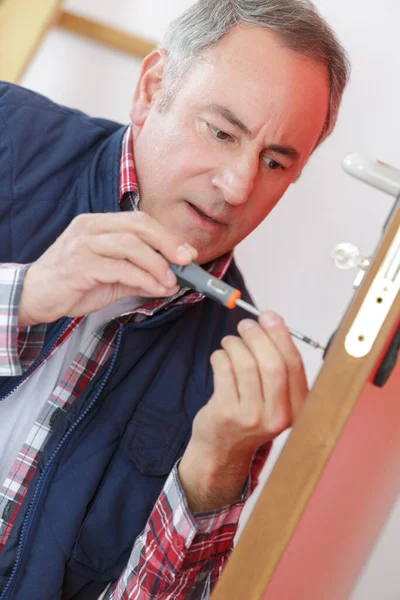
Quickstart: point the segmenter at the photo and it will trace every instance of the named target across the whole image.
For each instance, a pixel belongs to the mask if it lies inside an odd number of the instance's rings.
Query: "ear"
[[[161,95],[163,91],[163,76],[168,52],[164,49],[156,49],[149,54],[143,61],[139,78],[134,95],[130,115],[132,124],[142,128],[152,107],[156,101]]]

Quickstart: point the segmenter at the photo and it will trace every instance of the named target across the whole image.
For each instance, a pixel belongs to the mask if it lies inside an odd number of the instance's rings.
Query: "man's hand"
[[[308,392],[308,388],[302,360],[282,319],[273,313],[265,311],[259,319],[259,323],[249,320],[242,321],[238,327],[240,337],[228,336],[221,341],[222,349],[212,354],[211,361],[214,377],[214,394],[206,405],[199,411],[194,420],[192,436],[178,469],[180,479],[193,513],[219,509],[239,499],[246,481],[254,452],[261,445],[273,439],[290,426],[299,412]]]
[[[41,323],[50,323],[63,316],[75,317],[85,315],[102,309],[127,296],[168,297],[178,291],[176,276],[170,269],[167,261],[182,265],[188,264],[198,256],[196,250],[187,245],[144,212],[122,212],[124,213],[84,214],[76,217],[69,226],[56,241],[27,271],[21,293],[19,319],[19,327]]]

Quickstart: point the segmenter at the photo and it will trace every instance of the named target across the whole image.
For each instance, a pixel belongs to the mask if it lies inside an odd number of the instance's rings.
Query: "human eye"
[[[216,139],[220,141],[225,141],[232,142],[235,140],[234,139],[231,135],[217,127],[211,124],[207,124],[211,132]]]
[[[283,170],[283,172],[286,168],[285,166],[274,159],[270,157],[265,157],[264,162],[269,170],[277,171],[278,170]]]

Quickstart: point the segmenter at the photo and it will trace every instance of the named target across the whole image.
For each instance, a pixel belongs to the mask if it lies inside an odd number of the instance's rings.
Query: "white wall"
[[[262,308],[270,307],[280,313],[289,325],[325,343],[340,320],[351,296],[354,274],[335,271],[330,259],[330,250],[340,241],[353,241],[366,255],[374,250],[392,202],[391,198],[351,179],[341,171],[340,163],[345,154],[353,150],[400,167],[399,138],[400,54],[397,42],[400,18],[400,3],[396,0],[318,0],[317,4],[339,35],[350,54],[353,66],[352,81],[345,96],[339,122],[334,134],[315,154],[300,181],[293,186],[270,217],[238,250],[237,255],[257,303]],[[62,31],[54,30],[49,33],[21,83],[64,104],[82,109],[90,114],[128,122],[128,109],[140,63],[128,56],[104,48]],[[64,6],[74,11],[151,38],[159,40],[169,20],[191,4],[191,0],[67,0]],[[398,567],[400,518],[400,503],[396,508],[351,600],[393,600],[400,598],[400,571]],[[310,382],[312,382],[321,365],[320,353],[300,344]],[[286,437],[282,435],[278,449]],[[271,467],[264,472],[265,479]]]

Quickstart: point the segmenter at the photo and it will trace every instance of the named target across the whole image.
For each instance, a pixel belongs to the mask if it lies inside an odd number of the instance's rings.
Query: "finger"
[[[88,265],[85,276],[89,283],[89,287],[94,287],[99,284],[118,284],[132,288],[136,288],[137,292],[141,291],[143,295],[151,297],[157,297],[169,295],[166,287],[160,284],[152,275],[127,261],[94,256]]]
[[[92,235],[88,236],[87,241],[88,248],[98,256],[126,260],[153,276],[159,283],[167,288],[175,287],[177,283],[177,278],[169,266],[168,262],[158,253],[134,234],[120,233],[106,233],[108,234]]]
[[[135,287],[125,286],[121,284],[117,284],[116,294],[115,301],[121,300],[128,297],[137,296],[151,299],[156,297],[158,298],[166,298],[175,295],[179,290],[179,286],[177,286],[171,290],[169,288],[166,294],[159,294],[155,297],[155,294],[143,289],[139,287]]]
[[[263,397],[260,373],[255,358],[245,343],[240,338],[233,336],[227,336],[222,340],[221,344],[228,356],[232,365],[236,380],[236,384],[240,403],[243,407],[244,411],[250,418],[259,416],[260,418],[263,411]]]
[[[187,264],[196,259],[198,255],[197,251],[188,244],[165,228],[157,221],[142,211],[140,212],[131,212],[96,214],[84,214],[80,215],[74,219],[71,225],[71,235],[85,234],[96,235],[107,233],[130,233],[136,235],[155,250],[159,251],[168,261],[180,264]]]
[[[231,362],[227,354],[224,350],[217,350],[211,355],[210,360],[214,377],[214,397],[229,398],[229,401],[236,406],[239,400],[235,374]]]
[[[265,330],[254,320],[247,319],[239,323],[238,330],[240,335],[256,360],[260,374],[265,413],[271,428],[277,431],[282,431],[291,425],[292,421],[292,412],[289,389],[287,368],[283,357],[273,342],[269,337]]]
[[[300,353],[295,345],[291,336],[282,318],[269,311],[265,311],[260,318],[260,323],[283,357],[287,366],[287,370],[288,374],[290,399],[292,407],[293,415],[297,416],[302,407],[309,390],[303,362]]]

